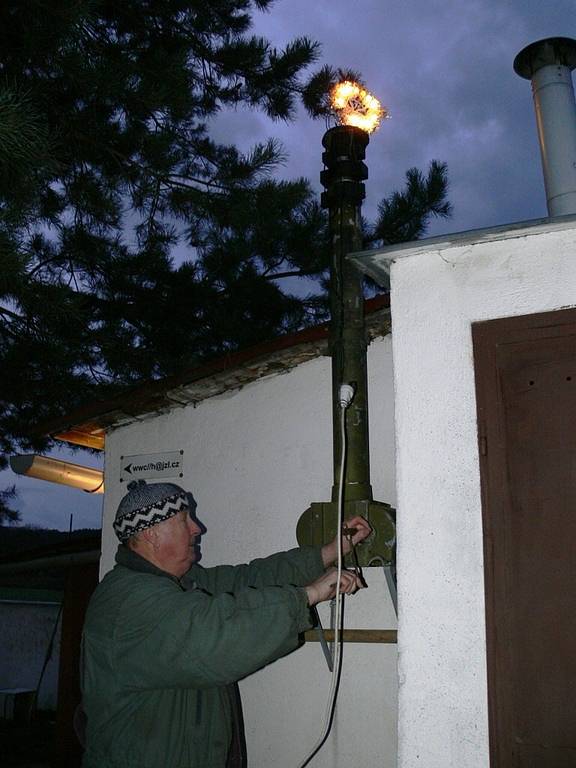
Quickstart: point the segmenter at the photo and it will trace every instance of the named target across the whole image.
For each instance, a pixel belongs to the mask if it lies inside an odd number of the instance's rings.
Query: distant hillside
[[[78,529],[71,533],[50,529],[44,529],[25,526],[0,526],[0,557],[7,555],[59,544],[96,536],[100,534],[100,529]]]

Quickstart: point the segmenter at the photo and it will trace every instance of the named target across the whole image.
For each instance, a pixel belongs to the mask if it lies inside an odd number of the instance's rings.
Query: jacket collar
[[[179,584],[179,579],[165,571],[159,568],[148,560],[137,553],[129,547],[123,544],[119,544],[115,559],[117,564],[135,571],[166,577]]]

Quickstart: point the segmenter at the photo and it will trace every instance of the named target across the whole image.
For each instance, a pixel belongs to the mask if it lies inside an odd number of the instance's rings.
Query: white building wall
[[[576,305],[576,230],[574,222],[562,226],[558,222],[526,232],[482,237],[475,243],[439,245],[411,253],[399,251],[391,269],[398,487],[399,673],[399,768],[489,768],[488,738],[482,523],[471,324],[476,321],[548,311]]]
[[[27,688],[36,691],[44,662],[57,619],[60,605],[52,603],[37,603],[10,601],[0,601],[0,689]],[[38,694],[38,707],[42,710],[56,710],[57,700],[61,621],[58,624],[52,654],[46,668]]]
[[[126,487],[119,482],[120,456],[184,449],[185,477],[176,481],[193,492],[198,504],[197,514],[208,530],[202,541],[202,564],[238,563],[296,545],[295,530],[300,514],[314,501],[329,501],[332,482],[331,378],[329,358],[320,358],[301,365],[285,374],[256,381],[245,388],[114,431],[107,438],[102,572],[112,567],[116,543],[110,522]],[[320,736],[330,676],[318,642],[311,643],[241,683],[251,768],[294,768]],[[396,764],[396,716],[397,708],[396,645],[348,644],[345,648],[343,676],[337,714],[330,740],[313,763],[316,768],[330,768],[359,761],[374,768],[393,768]],[[393,387],[390,337],[373,342],[369,349],[369,372],[372,478],[375,499],[394,504]],[[395,629],[396,621],[381,569],[366,569],[370,588],[346,602],[346,627]],[[324,625],[330,621],[323,610]]]

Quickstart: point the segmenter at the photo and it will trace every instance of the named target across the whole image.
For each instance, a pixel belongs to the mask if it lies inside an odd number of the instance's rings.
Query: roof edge
[[[392,245],[366,251],[360,251],[350,254],[348,258],[362,271],[381,285],[389,286],[388,278],[392,264],[396,261],[430,251],[442,251],[453,248],[524,237],[550,232],[576,229],[576,214],[531,220],[443,235]]]
[[[240,350],[219,357],[175,375],[161,379],[146,381],[128,388],[120,394],[106,400],[92,402],[74,410],[70,413],[39,424],[34,434],[38,436],[47,436],[76,445],[103,451],[105,430],[112,426],[118,414],[122,413],[136,420],[140,415],[165,409],[169,401],[174,407],[190,404],[193,400],[179,399],[178,394],[185,386],[239,369],[262,360],[302,346],[324,343],[328,340],[329,322],[289,334]],[[365,316],[390,308],[390,298],[388,294],[381,294],[365,301]]]

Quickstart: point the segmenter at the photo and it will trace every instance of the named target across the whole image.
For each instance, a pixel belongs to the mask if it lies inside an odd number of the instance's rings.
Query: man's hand
[[[305,588],[308,598],[308,602],[311,607],[321,602],[328,601],[336,596],[337,576],[337,569],[332,568]],[[340,592],[349,595],[354,593],[365,586],[358,575],[350,571],[343,570],[341,576]]]
[[[355,533],[352,536],[352,544],[356,545],[362,542],[372,533],[372,529],[369,523],[361,516],[357,516],[345,521],[343,527],[345,529],[355,529]],[[323,547],[321,551],[324,567],[328,567],[334,564],[337,558],[337,537],[333,541]],[[344,556],[351,551],[351,544],[349,538],[343,534],[342,539],[342,548]]]

